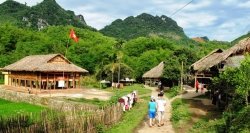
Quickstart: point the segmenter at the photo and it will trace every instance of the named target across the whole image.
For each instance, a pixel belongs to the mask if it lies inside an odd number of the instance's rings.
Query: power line
[[[177,10],[172,14],[169,16],[172,17],[173,16],[184,8],[188,5],[192,3],[194,0],[192,0],[185,5],[184,6]]]

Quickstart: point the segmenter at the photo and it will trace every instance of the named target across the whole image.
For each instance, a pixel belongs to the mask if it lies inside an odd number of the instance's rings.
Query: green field
[[[114,88],[115,89],[109,88],[105,90],[112,92],[113,92],[118,96],[123,96],[128,94],[135,90],[136,90],[139,96],[145,94],[151,93],[151,90],[144,88],[145,87],[141,84],[134,84],[130,86],[124,86],[124,87],[120,89]]]
[[[14,116],[19,114],[32,113],[39,113],[46,108],[39,106],[26,103],[22,102],[13,102],[2,99],[0,99],[0,116],[3,117],[7,117]]]

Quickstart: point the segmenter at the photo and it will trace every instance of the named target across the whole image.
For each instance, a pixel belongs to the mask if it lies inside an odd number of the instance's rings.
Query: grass
[[[209,120],[206,118],[202,118],[204,119],[201,119],[193,125],[192,129],[189,130],[190,133],[210,133],[225,132],[224,129],[225,125],[225,121],[222,117],[221,119]]]
[[[176,96],[181,93],[182,93],[180,86],[175,86],[171,88],[170,89],[165,91],[165,93],[166,97],[170,99]]]
[[[144,118],[147,113],[147,107],[148,102],[146,101],[149,101],[149,97],[146,97],[135,105],[130,111],[125,112],[123,116],[121,121],[113,126],[106,130],[107,133],[132,133],[135,129],[141,122]]]
[[[43,107],[34,105],[22,102],[13,102],[2,99],[0,99],[0,116],[3,117],[7,117],[14,116],[19,114],[32,113],[39,113],[46,108]]]
[[[188,105],[186,101],[182,99],[178,99],[180,98],[176,99],[172,102],[172,113],[171,120],[173,124],[174,127],[176,128],[181,127],[181,124],[182,126],[184,122],[185,123],[189,121],[191,117],[191,114],[188,108]]]
[[[109,102],[100,100],[101,99],[95,98],[91,99],[79,98],[68,98],[67,100],[73,101],[76,102],[81,102],[89,104],[98,105],[96,106],[101,107],[109,105]]]
[[[114,88],[116,89],[108,88],[105,90],[115,93],[115,95],[120,97],[128,94],[135,90],[137,91],[138,95],[141,95],[151,93],[151,90],[144,88],[144,86],[140,84],[134,84],[130,86],[125,86],[121,89]]]

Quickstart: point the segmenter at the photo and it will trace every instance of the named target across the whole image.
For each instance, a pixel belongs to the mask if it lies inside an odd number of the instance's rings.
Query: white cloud
[[[33,6],[43,1],[44,0],[13,0],[16,1],[20,3],[25,4],[25,2],[26,2],[28,6]]]
[[[200,12],[196,12],[198,13],[181,13],[175,16],[174,15],[174,20],[176,20],[179,26],[180,25],[182,27],[187,29],[188,28],[204,27],[213,25],[217,19],[217,16],[211,14]]]
[[[237,5],[235,4],[239,3],[240,0],[221,0],[221,3],[224,5]]]
[[[202,0],[204,1],[200,1],[193,3],[195,2],[193,2],[184,8],[184,10],[191,11],[193,11],[198,10],[209,6],[213,3],[212,2],[211,0]]]
[[[238,4],[238,7],[243,8],[250,8],[250,1],[246,1],[248,2],[242,2]]]

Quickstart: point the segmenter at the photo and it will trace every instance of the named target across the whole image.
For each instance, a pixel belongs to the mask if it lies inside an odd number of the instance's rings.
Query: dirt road
[[[139,129],[134,132],[138,133],[173,133],[175,132],[173,128],[172,124],[170,120],[171,116],[171,103],[174,99],[178,98],[189,99],[203,94],[201,93],[196,93],[194,89],[190,87],[186,87],[186,89],[187,93],[179,95],[171,99],[165,99],[167,100],[165,113],[164,126],[159,127],[156,125],[152,127],[149,127],[149,120],[147,116],[145,117],[142,125]],[[156,88],[152,87],[144,86],[147,88],[152,90],[152,96],[157,97],[157,95],[158,93]]]

